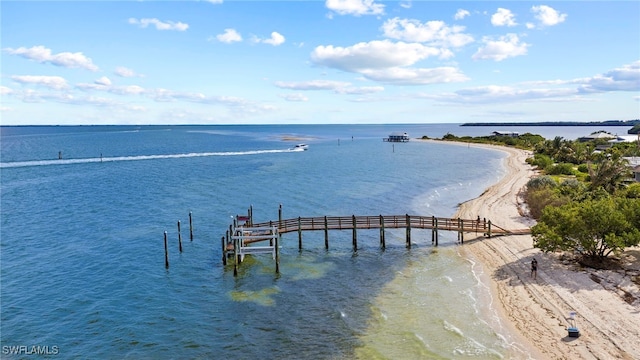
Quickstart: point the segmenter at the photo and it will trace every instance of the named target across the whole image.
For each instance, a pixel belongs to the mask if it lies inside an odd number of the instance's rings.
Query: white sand
[[[598,271],[590,269],[583,269],[569,261],[563,262],[558,254],[545,254],[533,247],[532,237],[528,235],[501,236],[488,239],[481,237],[474,239],[465,234],[464,254],[482,264],[483,270],[491,280],[488,285],[492,288],[494,300],[515,332],[519,332],[532,358],[541,359],[640,359],[640,291],[638,285],[630,281],[630,276],[638,276],[639,271]],[[489,147],[509,153],[504,162],[508,172],[503,179],[488,189],[478,198],[462,204],[456,216],[463,218],[485,218],[508,230],[527,228],[533,225],[534,221],[521,215],[522,202],[518,195],[534,172],[524,160],[531,155],[526,151],[505,147],[471,144],[472,147]],[[576,312],[575,322],[581,334],[579,338],[568,337],[569,318],[570,312]],[[537,279],[530,278],[530,261],[534,255],[539,263]],[[640,252],[635,248],[625,253],[640,258]],[[622,299],[625,294],[636,298],[631,304]]]

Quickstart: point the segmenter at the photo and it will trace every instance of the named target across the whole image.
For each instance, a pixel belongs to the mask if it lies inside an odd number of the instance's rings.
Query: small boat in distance
[[[298,144],[289,150],[294,151],[304,151],[308,150],[308,145],[306,144]]]

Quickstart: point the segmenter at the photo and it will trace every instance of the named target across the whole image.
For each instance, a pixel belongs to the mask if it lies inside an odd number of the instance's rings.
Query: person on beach
[[[531,275],[535,280],[537,277],[537,261],[534,257],[533,260],[531,262]]]

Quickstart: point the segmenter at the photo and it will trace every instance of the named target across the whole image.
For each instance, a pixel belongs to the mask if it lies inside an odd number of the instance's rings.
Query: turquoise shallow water
[[[318,126],[47,127],[2,128],[0,282],[2,358],[22,357],[9,349],[16,346],[55,348],[63,358],[276,358],[280,359],[415,358],[500,358],[513,352],[513,346],[494,322],[492,311],[481,311],[488,301],[473,264],[459,256],[454,234],[444,235],[438,248],[431,247],[430,232],[413,231],[414,247],[405,249],[403,231],[387,231],[387,250],[378,249],[378,231],[360,231],[358,253],[351,251],[351,232],[330,232],[330,250],[325,252],[323,233],[304,234],[304,250],[298,251],[296,234],[283,236],[280,275],[274,275],[274,263],[268,255],[250,258],[242,265],[238,276],[221,264],[220,241],[233,216],[253,206],[256,221],[276,220],[280,203],[285,218],[301,216],[403,214],[451,216],[459,203],[477,196],[501,176],[501,152],[413,141],[405,144],[382,143],[381,139],[392,131],[408,131],[412,135],[440,136],[458,128],[444,126]],[[282,142],[283,136],[295,136],[310,144],[309,152],[288,152],[295,142]],[[170,268],[164,269],[163,232],[168,231]],[[178,253],[176,224],[181,220],[184,252]],[[188,213],[193,215],[194,241],[188,239]]]

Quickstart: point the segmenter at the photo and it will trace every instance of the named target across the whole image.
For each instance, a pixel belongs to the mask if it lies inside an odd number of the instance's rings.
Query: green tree
[[[531,229],[534,240],[534,246],[546,252],[562,250],[567,251],[576,251],[587,257],[603,258],[626,247],[638,245],[640,241],[640,203],[637,199],[619,198],[605,198],[607,199],[589,200],[581,202],[571,202],[559,207],[549,206],[543,209],[540,221]]]
[[[629,178],[631,173],[627,161],[618,155],[612,156],[605,156],[593,167],[589,167],[591,184],[590,189],[592,190],[601,187],[605,189],[608,192],[613,194],[625,179]]]

